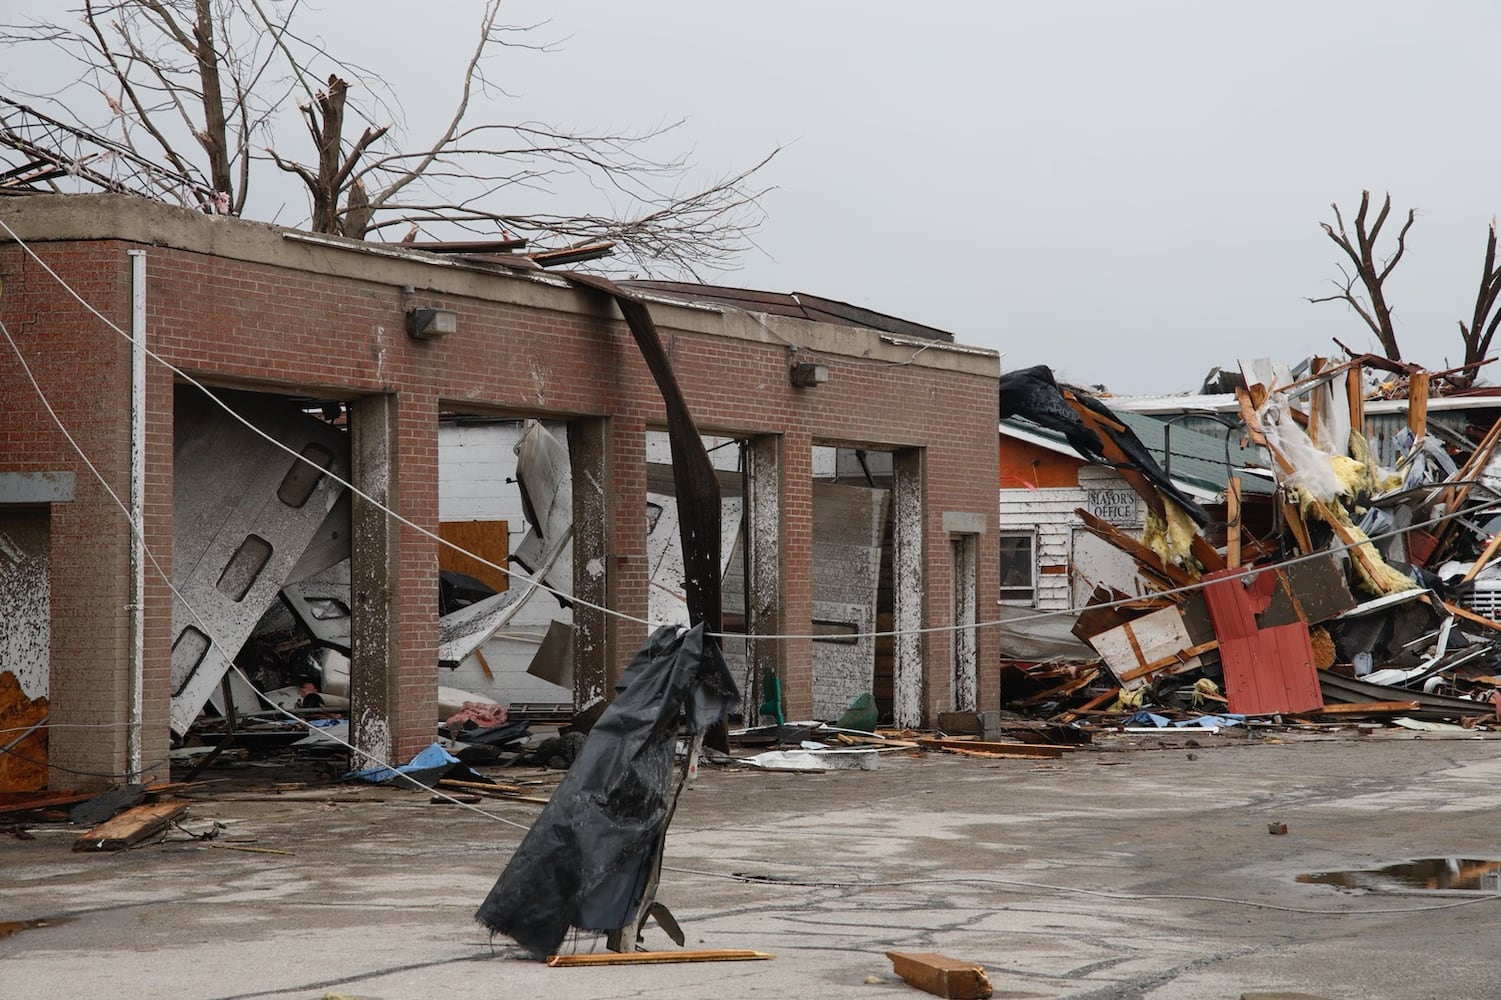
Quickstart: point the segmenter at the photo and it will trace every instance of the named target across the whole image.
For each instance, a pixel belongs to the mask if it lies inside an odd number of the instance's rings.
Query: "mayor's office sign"
[[[1087,491],[1087,506],[1091,514],[1103,520],[1117,525],[1142,523],[1143,517],[1141,498],[1130,488],[1091,490]]]

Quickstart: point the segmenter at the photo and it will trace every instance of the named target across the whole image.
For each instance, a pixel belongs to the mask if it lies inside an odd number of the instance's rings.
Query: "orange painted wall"
[[[999,485],[1001,489],[1075,487],[1079,485],[1078,476],[1083,460],[1073,456],[1066,456],[1027,442],[1001,436],[999,442]]]

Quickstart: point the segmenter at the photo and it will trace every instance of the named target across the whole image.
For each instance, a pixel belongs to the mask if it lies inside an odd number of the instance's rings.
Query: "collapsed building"
[[[169,745],[205,706],[234,703],[243,650],[275,614],[344,659],[354,745],[380,762],[402,761],[430,742],[440,711],[439,670],[459,672],[504,632],[522,592],[568,618],[563,695],[576,713],[599,706],[654,619],[653,591],[693,582],[650,542],[653,522],[676,505],[652,442],[674,429],[659,378],[632,340],[643,315],[653,320],[683,400],[704,440],[734,443],[734,460],[716,468],[726,489],[725,627],[747,638],[725,642],[752,705],[769,682],[794,718],[836,712],[851,691],[875,692],[885,716],[902,725],[998,703],[994,635],[972,627],[995,601],[996,353],[954,343],[949,335],[851,307],[810,312],[726,301],[705,290],[585,284],[496,252],[442,253],[320,236],[116,196],[30,196],[0,200],[0,315],[9,337],[0,371],[0,529],[6,554],[0,695],[16,706],[43,706],[46,758],[64,784],[165,776]],[[509,516],[480,495],[447,505],[444,490],[467,477],[443,466],[463,427],[544,428],[554,475]],[[479,565],[459,563],[446,541],[484,556]],[[553,514],[566,481],[567,522]]]
[[[1501,588],[1501,569],[1493,560],[1501,546],[1501,409],[1495,392],[1405,363],[1363,355],[1340,362],[1317,358],[1296,372],[1267,361],[1243,361],[1234,393],[1116,400],[1053,384],[1032,404],[1002,423],[1001,504],[1003,647],[1010,650],[1008,703],[1068,721],[1129,716],[1183,710],[1297,718],[1388,719],[1408,726],[1494,723],[1501,630],[1493,595]],[[1043,512],[1023,532],[1027,509]]]

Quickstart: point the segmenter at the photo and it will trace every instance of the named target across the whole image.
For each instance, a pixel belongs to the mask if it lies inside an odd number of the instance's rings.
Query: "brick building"
[[[133,378],[133,344],[88,308],[124,330],[139,329],[154,356],[211,386],[296,398],[337,399],[347,405],[353,484],[420,527],[437,530],[439,413],[456,411],[567,420],[575,493],[574,565],[577,596],[636,618],[646,617],[644,462],[647,432],[666,423],[661,396],[612,300],[552,275],[319,236],[117,196],[21,196],[0,201],[0,317],[14,344],[0,342],[0,535],[40,538],[42,580],[0,576],[0,601],[31,616],[24,638],[12,623],[1,672],[26,670],[24,648],[44,661],[55,784],[78,784],[75,772],[162,777],[168,749],[173,643],[174,451],[174,372],[154,358]],[[797,637],[754,642],[752,657],[781,676],[791,716],[805,716],[810,704],[811,457],[815,444],[888,451],[892,456],[896,601],[895,715],[914,724],[952,707],[997,707],[996,649],[991,630],[910,632],[986,619],[996,600],[996,421],[999,363],[993,352],[789,316],[753,315],[732,307],[651,299],[649,305],[699,430],[745,440],[752,471],[747,520],[751,632]],[[358,498],[352,516],[354,650],[350,675],[357,743],[380,757],[402,760],[432,740],[435,710],[437,543]],[[575,696],[581,704],[604,693],[646,634],[640,623],[581,607],[575,612]],[[453,310],[455,332],[426,341],[408,336],[404,317],[413,306]],[[828,381],[807,388],[790,384],[789,353],[827,365]],[[111,498],[48,413],[43,398],[119,499]],[[133,555],[132,506],[140,512],[144,550]]]

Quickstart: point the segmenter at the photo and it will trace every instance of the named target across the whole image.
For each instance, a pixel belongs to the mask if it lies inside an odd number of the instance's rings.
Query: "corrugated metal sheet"
[[[1301,621],[1262,627],[1258,617],[1272,605],[1274,592],[1285,586],[1276,573],[1248,571],[1244,568],[1231,568],[1207,574],[1204,592],[1219,645],[1229,711],[1247,714],[1297,713],[1321,708],[1323,703],[1307,625]]]

